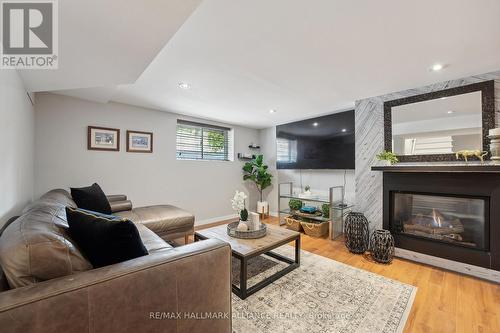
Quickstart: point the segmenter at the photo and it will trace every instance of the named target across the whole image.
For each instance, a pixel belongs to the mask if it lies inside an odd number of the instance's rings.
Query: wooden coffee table
[[[232,290],[239,298],[244,299],[280,278],[300,266],[300,233],[273,225],[266,224],[267,228],[267,232],[266,236],[258,239],[241,239],[230,237],[227,233],[227,225],[222,225],[197,231],[194,236],[195,241],[214,238],[224,241],[230,244],[233,257],[240,259],[240,286],[232,285]],[[249,259],[262,255],[266,255],[288,264],[288,266],[254,285],[248,288],[247,285],[247,268]],[[291,259],[270,251],[293,241],[295,242],[295,258]]]

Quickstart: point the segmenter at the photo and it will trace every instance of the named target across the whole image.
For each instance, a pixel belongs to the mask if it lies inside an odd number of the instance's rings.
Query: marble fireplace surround
[[[456,80],[447,81],[422,87],[356,101],[355,110],[356,165],[355,170],[356,198],[357,210],[365,214],[370,223],[370,230],[383,229],[383,174],[379,171],[372,171],[371,167],[377,164],[376,155],[384,150],[384,102],[393,100],[437,91],[491,80],[495,80],[495,118],[496,126],[499,127],[500,121],[500,70],[490,73],[472,76]],[[475,275],[476,266],[468,267],[451,263],[444,263],[438,258],[425,255],[420,255],[410,251],[402,250],[397,250],[396,254],[410,259]],[[500,282],[500,273],[495,271],[484,273],[481,268],[480,277],[494,280]],[[425,164],[431,166],[436,165],[433,161]]]

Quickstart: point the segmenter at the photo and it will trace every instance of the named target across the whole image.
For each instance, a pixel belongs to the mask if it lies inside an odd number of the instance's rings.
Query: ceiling
[[[430,100],[397,106],[392,108],[392,123],[402,123],[419,121],[423,120],[446,119],[471,116],[475,118],[479,119],[479,125],[481,124],[482,114],[482,96],[481,91],[474,92]]]
[[[403,105],[392,108],[392,136],[409,135],[413,137],[427,137],[431,132],[434,137],[439,136],[447,136],[466,135],[473,134],[477,136],[481,136],[482,130],[482,93],[479,91],[468,93]]]
[[[96,96],[96,101],[106,101],[110,99],[117,85],[134,83],[199,4],[202,0],[170,0],[166,1],[148,0],[64,0],[58,2],[59,22],[59,68],[55,70],[23,70],[19,71],[27,89],[32,92],[91,88],[90,92],[84,91],[68,91],[70,95],[89,97]],[[95,89],[95,87],[104,87],[104,89]]]
[[[112,6],[98,11],[97,0],[87,1],[60,1],[61,41],[60,71],[24,72],[23,78],[32,91],[50,91],[102,102],[113,101],[257,128],[262,128],[351,108],[355,100],[500,69],[500,0],[423,0],[419,1],[373,0],[344,1],[338,0],[204,0],[190,16],[197,4],[196,0],[138,1],[108,1]],[[443,71],[433,72],[428,69],[435,63],[445,64]],[[179,89],[179,81],[191,84],[190,90]]]

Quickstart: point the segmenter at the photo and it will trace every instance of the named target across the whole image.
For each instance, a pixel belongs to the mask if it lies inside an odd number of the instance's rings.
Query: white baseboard
[[[221,216],[207,219],[201,220],[196,220],[195,222],[195,226],[196,226],[213,223],[227,220],[232,219],[238,218],[238,215],[236,214],[230,214],[232,215]]]
[[[490,281],[500,283],[500,272],[498,271],[472,265],[441,258],[432,256],[399,248],[395,248],[395,256],[406,259],[426,264],[440,268],[469,275]]]

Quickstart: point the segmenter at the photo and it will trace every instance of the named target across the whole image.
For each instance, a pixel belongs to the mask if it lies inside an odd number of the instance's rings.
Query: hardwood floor
[[[392,264],[384,265],[373,262],[366,256],[353,254],[348,251],[341,240],[331,240],[324,238],[313,238],[303,234],[301,243],[302,249],[365,270],[418,287],[416,298],[405,328],[405,332],[454,332],[473,333],[500,332],[500,285],[464,275],[401,259],[395,258]],[[278,218],[272,217],[266,221],[266,223],[278,224]],[[217,224],[228,223],[225,221]]]

